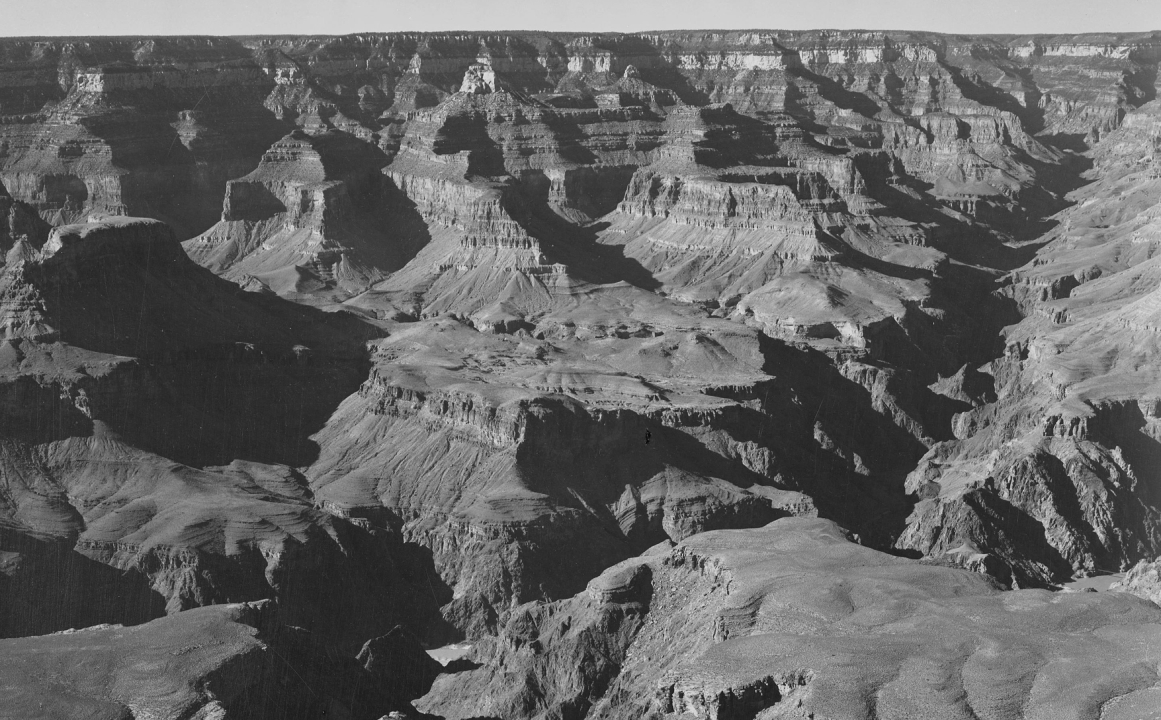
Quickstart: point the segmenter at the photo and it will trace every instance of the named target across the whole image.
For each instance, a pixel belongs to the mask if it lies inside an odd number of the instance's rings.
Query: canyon
[[[776,30],[633,33],[372,33],[343,36],[0,38],[0,655],[0,718],[690,718],[1137,718],[1161,705],[1161,670],[1150,652],[1161,636],[1161,102],[1156,98],[1161,32],[1048,36]],[[1074,592],[1073,580],[1127,572],[1108,592]],[[424,651],[454,644],[467,654],[444,664]]]

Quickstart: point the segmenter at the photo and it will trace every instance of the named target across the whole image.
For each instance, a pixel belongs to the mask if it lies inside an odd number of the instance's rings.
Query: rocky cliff
[[[330,37],[0,39],[0,631],[21,663],[0,678],[32,717],[50,655],[89,665],[153,642],[191,660],[166,671],[180,691],[152,694],[131,662],[83,683],[74,664],[41,712],[197,718],[307,716],[582,717],[1128,717],[1157,698],[1148,649],[1161,620],[1145,600],[1059,591],[1070,579],[1133,569],[1121,588],[1149,598],[1161,536],[1156,246],[1161,240],[1161,114],[1155,94],[1161,35],[953,36],[914,32],[693,31],[627,34],[510,33],[370,34]],[[419,649],[463,640],[476,648],[442,673]],[[316,691],[273,697],[291,674]],[[187,634],[221,638],[213,651],[187,643]]]
[[[1057,581],[1075,574],[1118,570],[1159,552],[1157,503],[1158,436],[1154,426],[1156,383],[1155,291],[1151,226],[1158,207],[1158,182],[1151,154],[1159,128],[1155,101],[1136,110],[1096,148],[1090,183],[1073,194],[1076,204],[1054,217],[1056,224],[1029,263],[1010,272],[1001,291],[1017,302],[1025,319],[1005,331],[1006,353],[983,368],[993,379],[997,399],[954,418],[955,439],[934,447],[908,479],[908,487],[922,498],[900,543],[926,552],[950,552],[962,547],[990,548],[1004,556],[1021,583]]]
[[[357,658],[333,655],[315,636],[299,628],[280,623],[268,601],[201,608],[134,627],[105,624],[37,637],[2,640],[6,661],[0,673],[0,686],[5,692],[4,716],[32,718],[77,717],[311,718],[321,715],[375,719],[394,708],[411,711],[409,701],[424,691],[408,690],[402,667],[433,663],[413,641],[410,647],[394,633],[370,640]],[[397,666],[389,674],[376,664],[374,652],[380,657],[396,653]]]
[[[418,629],[437,617],[410,598],[417,590],[407,581],[362,575],[365,566],[396,567],[388,575],[425,573],[396,535],[369,532],[315,508],[305,479],[292,468],[318,452],[306,439],[331,404],[358,385],[361,340],[378,334],[354,318],[326,314],[241,291],[190,261],[166,225],[155,220],[115,218],[100,223],[57,227],[30,257],[8,263],[0,279],[6,334],[0,389],[3,397],[1,461],[4,483],[0,512],[4,554],[5,635],[52,631],[97,622],[136,622],[202,605],[277,597],[284,621],[323,632],[329,641],[352,647],[406,619]],[[349,633],[343,615],[351,609],[367,626]],[[108,587],[95,603],[86,595]]]
[[[995,716],[1096,718],[1129,716],[1155,699],[1156,670],[1147,653],[1159,630],[1157,605],[1126,594],[1053,594],[1039,589],[1003,593],[977,574],[884,555],[848,542],[835,525],[821,520],[786,519],[760,529],[708,532],[610,568],[578,595],[555,603],[521,607],[497,636],[477,645],[471,657],[483,667],[441,677],[418,707],[447,718],[506,717],[705,718]]]

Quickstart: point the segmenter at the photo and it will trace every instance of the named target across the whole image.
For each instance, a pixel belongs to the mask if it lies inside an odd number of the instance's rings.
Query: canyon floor
[[[0,718],[122,720],[315,718],[845,720],[1142,719],[1161,706],[1161,32],[1051,36],[759,30],[622,34],[474,33],[232,37],[0,38]]]

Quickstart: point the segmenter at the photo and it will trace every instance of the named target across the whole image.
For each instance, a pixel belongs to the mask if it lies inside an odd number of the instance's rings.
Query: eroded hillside
[[[0,320],[0,633],[20,662],[0,674],[29,718],[43,674],[38,653],[108,652],[208,633],[225,639],[170,673],[182,690],[159,700],[128,664],[96,680],[60,684],[52,705],[117,717],[273,717],[329,711],[374,720],[391,711],[452,717],[1007,717],[1016,712],[1116,718],[1156,696],[1157,668],[1136,652],[1161,630],[1155,606],[1142,599],[1049,592],[1073,578],[1139,567],[1123,586],[1149,597],[1148,563],[1161,555],[1161,447],[1156,250],[1161,241],[1161,111],[1155,95],[1161,33],[1022,37],[853,32],[693,32],[636,34],[398,34],[327,37],[0,39]],[[437,676],[418,650],[458,640],[476,643],[472,654]],[[292,674],[323,693],[274,697]],[[126,625],[51,638],[47,633],[105,623]]]

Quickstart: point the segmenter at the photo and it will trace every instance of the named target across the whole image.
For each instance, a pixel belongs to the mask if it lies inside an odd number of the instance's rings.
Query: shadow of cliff
[[[1032,135],[1042,129],[1044,125],[1043,110],[1036,105],[1030,109],[1019,103],[1014,96],[987,83],[977,76],[969,79],[960,68],[941,60],[940,65],[949,73],[953,82],[966,99],[972,100],[986,107],[994,108],[1011,113],[1019,119],[1027,132]],[[1008,74],[1018,76],[1025,85],[1035,86],[1031,76],[1031,69],[1021,68],[1006,62],[999,65],[1000,69]]]
[[[106,93],[111,103],[101,112],[85,117],[80,123],[110,146],[112,165],[127,172],[121,179],[122,201],[127,215],[158,218],[169,223],[183,240],[205,231],[219,220],[227,182],[245,175],[257,167],[263,153],[294,126],[278,118],[264,106],[265,93],[262,88],[209,85],[181,90],[123,90]],[[173,120],[185,113],[190,117],[192,138],[179,135]]]
[[[694,86],[689,79],[662,54],[660,48],[645,38],[630,36],[619,36],[611,43],[615,48],[616,55],[631,56],[645,59],[638,68],[641,78],[647,82],[671,91],[685,104],[703,106],[710,103],[710,97],[702,90]]]
[[[1022,587],[1042,587],[1046,581],[1065,581],[1073,575],[1071,565],[1048,540],[1045,527],[1038,519],[989,490],[977,489],[964,494],[965,505],[976,515],[977,522],[969,525],[972,531],[970,539],[982,548],[988,548],[1000,556],[1011,568],[1014,580]]]
[[[576,225],[559,216],[542,200],[531,198],[520,189],[505,195],[506,210],[518,221],[529,235],[537,239],[548,261],[567,265],[571,274],[587,282],[598,284],[625,282],[640,288],[652,291],[661,287],[661,283],[643,266],[636,260],[625,256],[623,246],[598,243],[599,233],[610,225],[606,222],[595,223],[583,226]]]
[[[833,78],[816,73],[804,67],[796,67],[787,70],[788,77],[797,78],[810,82],[817,88],[820,96],[841,109],[852,111],[860,114],[867,118],[874,118],[883,109],[867,95],[849,90]],[[803,108],[799,108],[799,114],[810,116]]]
[[[666,418],[624,409],[594,415],[578,406],[545,400],[553,411],[536,415],[537,421],[529,425],[517,459],[531,490],[547,494],[560,504],[580,509],[597,508],[613,535],[625,538],[637,552],[683,527],[688,532],[761,525],[786,514],[755,495],[744,494],[722,501],[713,483],[722,481],[743,490],[756,486],[802,491],[812,498],[822,514],[835,519],[877,547],[890,547],[903,529],[911,508],[902,481],[928,448],[889,417],[867,388],[841,375],[827,355],[762,336],[761,347],[771,379],[751,390],[723,388],[713,395],[734,399],[740,404],[704,417],[695,411]],[[905,377],[895,382],[914,384],[911,412],[928,424],[949,427],[952,412],[961,408]],[[674,494],[667,511],[678,517],[662,517],[661,508],[642,501],[646,486]],[[620,516],[602,510],[620,506]]]
[[[134,570],[123,571],[93,560],[75,551],[71,541],[38,539],[17,530],[0,526],[0,555],[5,558],[0,570],[0,638],[42,635],[72,628],[83,628],[102,623],[137,625],[165,615],[165,599],[152,589],[148,577]]]
[[[131,444],[194,467],[227,464],[235,459],[302,467],[317,459],[321,448],[310,437],[320,430],[341,401],[357,390],[369,371],[369,362],[321,362],[304,366],[257,349],[257,356],[247,352],[245,357],[213,358],[186,353],[165,358],[144,359],[146,371],[140,387],[126,390],[125,400],[110,398],[102,407],[100,418]]]
[[[326,642],[354,655],[367,639],[383,635],[399,624],[407,627],[419,638],[456,639],[457,635],[440,616],[440,607],[453,599],[453,594],[435,568],[431,551],[414,543],[405,543],[395,533],[386,533],[365,523],[337,521],[333,524],[337,542],[316,542],[314,549],[302,548],[290,559],[271,569],[268,593],[278,601],[278,616],[285,624],[301,627],[325,638]]]
[[[858,167],[867,180],[866,189],[867,195],[887,207],[893,215],[926,227],[930,238],[929,244],[960,263],[1004,271],[1017,268],[1029,261],[1040,246],[1027,243],[1017,246],[1006,244],[989,225],[957,212],[951,214],[944,205],[929,193],[933,186],[909,175],[892,175],[882,160],[868,159],[859,162]],[[1025,232],[1032,226],[1024,225]],[[1037,228],[1044,228],[1043,221]]]
[[[318,447],[311,438],[343,399],[356,390],[370,370],[363,343],[382,332],[346,312],[327,313],[274,297],[246,292],[192,263],[172,239],[136,237],[129,231],[116,231],[105,240],[90,240],[62,251],[43,264],[26,267],[26,278],[43,297],[45,312],[61,341],[77,348],[137,359],[89,381],[93,417],[103,421],[130,443],[191,466],[224,465],[236,458],[298,466],[308,464],[318,456]]]
[[[764,414],[794,418],[799,428],[782,451],[793,457],[796,446],[800,487],[813,497],[821,513],[860,535],[864,543],[881,548],[890,547],[904,528],[913,503],[905,494],[902,481],[927,450],[927,446],[886,412],[888,407],[880,403],[868,388],[840,373],[831,357],[813,348],[789,344],[762,334],[759,345],[765,359],[764,371],[775,377],[773,403],[764,398]],[[950,418],[956,408],[929,390],[917,376],[890,371],[885,380],[896,412],[905,412],[937,439],[950,435]],[[866,372],[884,372],[870,361]]]
[[[383,269],[394,271],[403,267],[431,242],[432,238],[429,227],[419,210],[417,204],[402,191],[398,187],[390,177],[383,177],[381,181],[382,185],[382,204],[378,209],[378,214],[382,221],[382,230],[387,240],[391,245],[391,264]]]
[[[1124,77],[1125,86],[1132,89],[1129,100],[1134,107],[1138,107],[1157,99],[1158,64],[1134,64],[1132,72],[1126,73]]]

